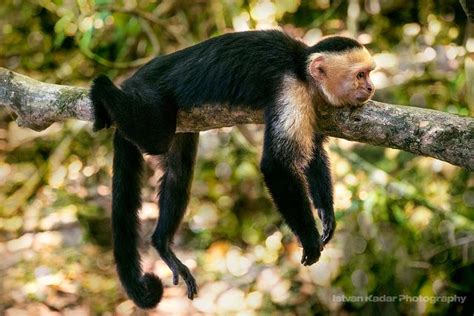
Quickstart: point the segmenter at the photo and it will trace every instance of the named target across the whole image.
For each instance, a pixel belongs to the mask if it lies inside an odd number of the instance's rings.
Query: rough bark
[[[396,148],[417,154],[433,157],[474,171],[474,117],[463,117],[438,111],[412,107],[395,105],[372,101],[359,108],[338,108],[323,106],[318,109],[317,129],[331,136],[380,146]],[[87,88],[83,88],[43,83],[0,67],[0,103],[18,114],[17,124],[39,131],[46,128],[54,122],[70,118],[92,121],[93,115]],[[210,111],[204,107],[188,112],[178,112],[178,132],[199,131],[240,124],[264,122],[262,112],[243,109],[230,111],[229,108],[222,107],[217,111],[215,107]]]

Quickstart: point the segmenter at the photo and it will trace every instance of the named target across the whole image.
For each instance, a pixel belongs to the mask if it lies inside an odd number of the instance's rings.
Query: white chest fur
[[[312,97],[308,89],[307,84],[291,76],[285,76],[282,82],[282,89],[277,101],[278,121],[279,128],[276,132],[279,143],[278,147],[282,148],[282,153],[288,150],[288,146],[296,146],[298,151],[302,157],[302,163],[305,164],[312,158],[313,152],[313,142],[314,128],[316,116]]]

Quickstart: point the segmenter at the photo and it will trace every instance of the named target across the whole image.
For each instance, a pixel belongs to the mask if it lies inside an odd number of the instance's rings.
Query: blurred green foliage
[[[261,127],[244,127],[202,133],[189,211],[175,240],[175,247],[196,275],[201,288],[198,299],[190,303],[185,297],[183,286],[171,286],[170,273],[153,251],[144,249],[145,269],[156,269],[168,287],[157,312],[172,314],[201,313],[293,314],[310,315],[332,312],[346,314],[453,314],[469,312],[474,284],[474,178],[471,173],[443,162],[395,150],[332,139],[329,144],[334,175],[338,228],[334,240],[327,246],[319,263],[309,268],[299,265],[301,250],[273,207],[262,181],[258,166],[260,149],[252,144],[261,144]],[[277,26],[310,44],[327,34],[354,35],[373,52],[378,66],[373,78],[378,90],[375,100],[424,107],[472,116],[474,108],[469,102],[464,64],[471,52],[465,44],[468,37],[466,17],[456,0],[380,1],[302,1],[216,1],[86,1],[37,1],[5,0],[0,5],[0,65],[43,81],[88,86],[95,74],[106,73],[120,82],[153,56],[172,52],[224,32]],[[100,314],[107,312],[129,314],[134,312],[133,304],[126,299],[117,281],[110,244],[110,180],[112,155],[110,131],[93,134],[89,125],[82,122],[57,123],[43,133],[18,128],[10,114],[2,110],[0,114],[0,251],[4,259],[0,265],[0,310],[12,315],[24,311],[33,315],[52,311]],[[162,173],[149,168],[146,177],[142,216],[145,249],[158,214],[153,187]],[[423,298],[452,295],[467,296],[467,302],[425,302]],[[373,296],[385,301],[340,301],[343,295],[369,298]],[[147,157],[148,164],[154,168],[158,163]],[[398,295],[406,295],[417,301],[406,301]]]

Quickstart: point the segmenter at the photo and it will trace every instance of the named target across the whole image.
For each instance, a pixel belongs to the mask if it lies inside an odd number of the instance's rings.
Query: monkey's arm
[[[301,175],[292,170],[291,166],[285,164],[285,162],[279,161],[274,157],[267,157],[263,158],[261,167],[265,182],[272,196],[278,210],[281,214],[287,224],[300,241],[303,248],[303,255],[301,263],[305,265],[310,265],[316,262],[320,256],[320,238],[311,209],[310,204],[305,187],[304,180]]]
[[[318,130],[330,136],[376,145],[401,149],[415,154],[433,157],[474,171],[474,118],[460,116],[434,110],[369,101],[365,106],[356,109],[344,108],[328,108],[318,114]],[[39,131],[45,129],[55,122],[70,118],[89,121],[93,121],[93,111],[87,88],[75,87],[43,83],[0,67],[0,104],[10,109],[18,115],[17,121],[19,125]],[[239,124],[263,122],[263,113],[259,111],[242,109],[232,112],[223,107],[210,109],[203,107],[191,112],[178,112],[177,132],[194,132]]]
[[[263,153],[261,164],[261,168],[265,182],[269,190],[278,211],[280,212],[286,223],[297,237],[303,247],[303,255],[301,263],[305,265],[310,265],[314,263],[319,259],[321,247],[320,236],[313,215],[308,194],[306,180],[303,172],[297,164],[302,158],[297,148],[297,144],[292,143],[288,140],[281,140],[277,135],[282,127],[277,125],[273,119],[267,119]]]
[[[314,149],[313,156],[306,169],[305,172],[311,196],[314,206],[317,210],[323,225],[323,230],[321,240],[323,245],[327,244],[333,236],[335,230],[336,224],[333,205],[333,187],[328,156],[323,146],[323,142],[325,141],[325,137],[320,134],[316,134],[314,137]]]

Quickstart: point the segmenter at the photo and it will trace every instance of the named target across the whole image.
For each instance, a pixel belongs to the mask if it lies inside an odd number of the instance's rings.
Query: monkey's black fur
[[[143,159],[142,155],[136,146],[124,139],[119,133],[115,133],[114,142],[114,162],[112,216],[112,220],[114,247],[114,254],[117,265],[118,274],[122,283],[126,285],[125,288],[130,298],[139,306],[143,308],[152,308],[161,300],[163,289],[162,284],[158,277],[153,274],[148,273],[143,275],[140,263],[140,256],[138,251],[139,233],[139,220],[137,212],[141,205],[141,180],[143,165]],[[120,165],[122,168],[115,168]]]
[[[160,181],[160,197],[159,201],[160,217],[155,231],[152,237],[152,242],[162,258],[173,272],[173,283],[177,286],[179,274],[183,277],[188,289],[188,296],[191,300],[197,292],[197,288],[196,283],[188,268],[178,260],[169,247],[173,237],[184,215],[189,199],[190,190],[197,150],[199,133],[180,133],[175,135],[171,148],[162,160],[164,173]]]
[[[193,298],[196,293],[196,283],[188,269],[175,255],[169,247],[187,206],[199,134],[175,134],[177,110],[187,110],[204,105],[264,109],[266,126],[264,150],[261,166],[265,181],[278,208],[288,225],[300,240],[304,250],[303,263],[308,265],[316,262],[320,254],[320,248],[331,239],[335,226],[331,180],[327,156],[323,148],[324,136],[314,135],[314,153],[302,175],[295,171],[294,165],[301,159],[296,140],[288,139],[286,153],[282,155],[274,150],[279,144],[276,135],[283,128],[277,111],[283,78],[288,75],[304,83],[309,83],[307,64],[310,54],[318,52],[342,52],[363,47],[353,39],[334,37],[323,40],[311,48],[278,31],[251,31],[219,36],[169,55],[157,57],[141,68],[118,89],[105,75],[94,80],[90,93],[95,113],[94,129],[99,130],[116,124],[113,187],[113,216],[114,252],[119,276],[128,295],[140,307],[151,308],[160,301],[163,288],[160,280],[152,274],[143,275],[137,248],[139,227],[137,213],[140,203],[141,172],[143,163],[141,152],[156,155],[164,154],[164,175],[161,181],[159,202],[160,214],[157,226],[152,238],[153,245],[173,272],[174,283],[178,283],[178,276],[182,276],[188,288],[188,297]],[[321,240],[316,227],[306,189],[306,182],[309,186],[309,193],[323,223],[323,235]]]

